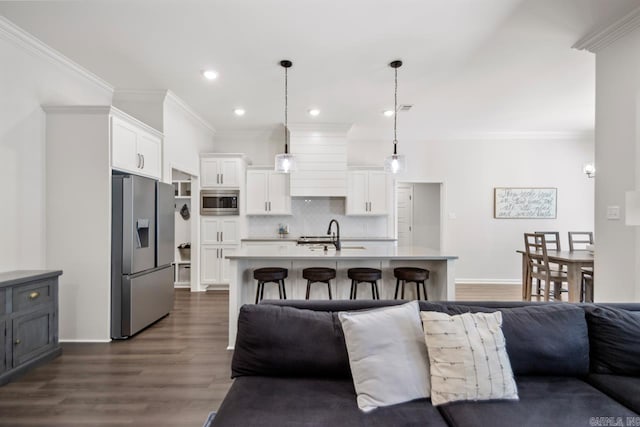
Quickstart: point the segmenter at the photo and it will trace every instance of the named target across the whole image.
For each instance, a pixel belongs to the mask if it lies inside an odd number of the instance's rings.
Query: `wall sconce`
[[[595,176],[596,169],[593,163],[586,163],[583,167],[583,171],[587,176],[589,178],[594,178]]]

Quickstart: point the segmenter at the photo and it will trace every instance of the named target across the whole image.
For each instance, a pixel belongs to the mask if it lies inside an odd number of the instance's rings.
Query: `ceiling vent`
[[[398,112],[406,112],[410,111],[413,106],[414,105],[399,105],[398,108]]]

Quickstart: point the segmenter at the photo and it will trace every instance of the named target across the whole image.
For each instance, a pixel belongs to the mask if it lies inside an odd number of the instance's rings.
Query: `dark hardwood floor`
[[[185,290],[177,290],[174,309],[170,315],[129,340],[109,343],[83,344],[64,343],[62,356],[47,364],[39,367],[16,380],[0,388],[0,426],[134,426],[179,427],[202,426],[209,412],[218,408],[230,385],[230,364],[232,352],[227,351],[228,297],[226,292],[191,293]]]

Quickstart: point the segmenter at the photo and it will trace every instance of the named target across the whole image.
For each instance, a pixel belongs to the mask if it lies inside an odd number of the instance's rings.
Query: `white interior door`
[[[397,219],[398,241],[398,246],[413,246],[413,186],[410,184],[402,184],[397,187]]]

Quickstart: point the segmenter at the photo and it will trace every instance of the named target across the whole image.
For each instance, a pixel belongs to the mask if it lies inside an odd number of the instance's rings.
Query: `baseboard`
[[[60,339],[59,342],[62,343],[108,343],[112,341],[111,339]]]
[[[209,291],[219,291],[223,290],[228,291],[229,289],[229,285],[227,284],[210,284],[212,285],[207,285],[206,290]]]

